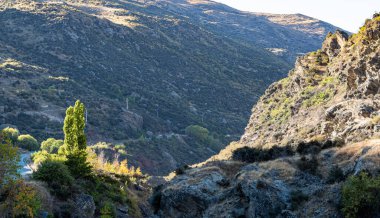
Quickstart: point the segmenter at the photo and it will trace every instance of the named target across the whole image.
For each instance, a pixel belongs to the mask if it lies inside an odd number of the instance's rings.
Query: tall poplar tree
[[[64,121],[64,125],[63,129],[65,137],[64,140],[64,151],[67,158],[66,164],[69,168],[74,177],[85,177],[91,173],[91,167],[86,161],[87,154],[86,149],[87,144],[85,132],[85,109],[84,104],[77,100],[73,108],[71,105],[66,111],[66,116]]]

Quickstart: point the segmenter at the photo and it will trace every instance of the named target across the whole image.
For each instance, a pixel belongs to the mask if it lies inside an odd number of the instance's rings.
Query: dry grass
[[[351,160],[356,159],[361,156],[367,158],[365,159],[369,158],[372,160],[380,163],[380,159],[377,157],[380,156],[380,139],[374,139],[370,140],[366,140],[362,142],[352,144],[344,147],[338,150],[335,155],[334,159],[338,162],[346,162]]]
[[[138,22],[137,17],[129,14],[127,10],[116,8],[112,8],[104,6],[93,4],[70,3],[70,5],[90,15],[106,19],[116,24],[126,26],[130,28],[134,28],[140,26],[144,26]]]
[[[209,163],[220,168],[225,175],[226,176],[230,178],[234,177],[246,163],[239,162],[235,161],[214,161],[216,162],[211,162]]]

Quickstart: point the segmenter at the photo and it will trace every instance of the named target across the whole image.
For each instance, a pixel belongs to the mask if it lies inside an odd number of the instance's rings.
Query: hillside
[[[380,211],[378,207],[379,175],[379,110],[380,35],[380,14],[375,14],[373,19],[368,19],[358,33],[351,36],[341,31],[327,35],[321,49],[299,58],[287,77],[271,85],[253,108],[250,120],[240,141],[234,142],[206,162],[191,167],[168,177],[169,182],[158,188],[151,199],[159,217],[379,217]]]
[[[299,15],[288,15],[297,20],[292,23],[284,23],[282,16],[244,13],[217,3],[201,1],[31,1],[16,0],[3,5],[0,14],[0,85],[0,125],[5,126],[16,126],[21,132],[32,134],[41,141],[49,137],[62,138],[62,124],[65,108],[79,98],[87,105],[87,132],[90,143],[104,141],[116,144],[124,144],[128,147],[131,163],[153,174],[164,174],[182,165],[202,161],[218,152],[225,144],[239,136],[249,114],[249,109],[269,84],[285,76],[284,72],[291,68],[287,59],[267,51],[284,44],[290,55],[284,55],[293,60],[296,54],[313,50],[315,46],[321,43],[321,35],[336,27]],[[206,127],[214,139],[213,143],[196,142],[185,133],[185,127],[196,124]],[[296,21],[302,18],[310,22]]]
[[[318,49],[325,36],[329,32],[334,32],[339,28],[325,22],[300,14],[275,14],[261,13],[243,12],[212,1],[196,0],[180,0],[176,1],[157,1],[156,7],[164,9],[168,8],[169,12],[182,16],[186,16],[193,22],[201,25],[208,30],[245,44],[253,44],[270,51],[293,66],[296,57],[317,49]]]

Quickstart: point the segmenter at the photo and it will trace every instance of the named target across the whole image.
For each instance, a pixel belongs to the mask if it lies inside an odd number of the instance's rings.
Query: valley
[[[11,126],[16,127],[22,132],[31,134],[41,141],[51,137],[62,138],[61,128],[66,107],[79,98],[87,105],[87,133],[90,144],[102,141],[113,144],[126,144],[130,153],[130,161],[151,174],[163,175],[185,164],[191,164],[202,161],[215,154],[228,143],[239,138],[250,114],[249,110],[269,84],[285,76],[296,56],[317,49],[328,31],[335,31],[336,27],[303,15],[277,15],[246,13],[209,1],[27,1],[17,0],[1,10],[0,17],[1,26],[0,43],[0,84],[3,88],[0,92],[0,123],[2,127]],[[198,125],[206,128],[214,139],[213,143],[194,142],[194,138],[185,134],[186,127]]]

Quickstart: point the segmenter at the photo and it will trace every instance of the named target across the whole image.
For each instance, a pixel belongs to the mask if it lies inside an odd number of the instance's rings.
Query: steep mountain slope
[[[291,70],[288,77],[270,86],[253,109],[249,123],[241,140],[232,144],[205,163],[196,165],[173,178],[166,184],[157,189],[152,201],[159,216],[166,217],[341,217],[342,182],[350,175],[357,175],[364,170],[372,175],[379,175],[380,147],[379,137],[380,89],[379,77],[380,69],[380,14],[375,14],[373,20],[367,20],[360,32],[349,37],[346,33],[339,31],[326,37],[321,50],[307,54],[296,61],[295,69]],[[350,211],[354,214],[365,213],[367,217],[379,217],[378,211],[369,207],[359,211]],[[357,194],[358,190],[352,190],[350,194]],[[352,197],[351,201],[355,203],[357,198]]]
[[[269,15],[258,15],[243,13],[222,5],[211,2],[176,1],[32,1],[17,0],[3,6],[0,12],[0,74],[1,78],[0,103],[0,124],[14,125],[23,132],[32,134],[41,140],[50,137],[62,138],[62,122],[65,108],[79,98],[87,105],[87,131],[90,142],[103,141],[126,144],[133,164],[141,166],[147,172],[155,174],[165,173],[185,163],[190,164],[203,160],[219,151],[223,144],[238,136],[248,116],[250,106],[270,83],[283,77],[289,65],[279,57],[266,50],[273,45],[266,41],[272,36],[271,42],[287,44],[288,38],[317,45],[320,41],[318,37],[310,38],[308,32],[300,31],[289,36],[295,27],[288,27],[280,21],[271,22],[265,18]],[[207,127],[219,143],[196,143],[186,135],[184,129],[193,123]],[[291,52],[296,53],[307,51],[310,44],[303,44],[302,50],[296,49]],[[208,15],[212,10],[218,15]],[[241,34],[236,29],[245,29]],[[249,23],[243,23],[248,16]],[[252,28],[256,23],[260,28]],[[226,21],[237,20],[232,23]]]
[[[252,43],[260,47],[267,49],[285,60],[292,65],[296,57],[305,53],[318,49],[325,36],[329,32],[334,32],[339,28],[325,22],[300,14],[293,14],[285,15],[258,13],[244,12],[211,1],[195,0],[159,1],[155,5],[156,7],[167,8],[170,13],[178,14],[181,16],[187,16],[193,22],[201,25],[211,31],[243,43],[250,44]]]

